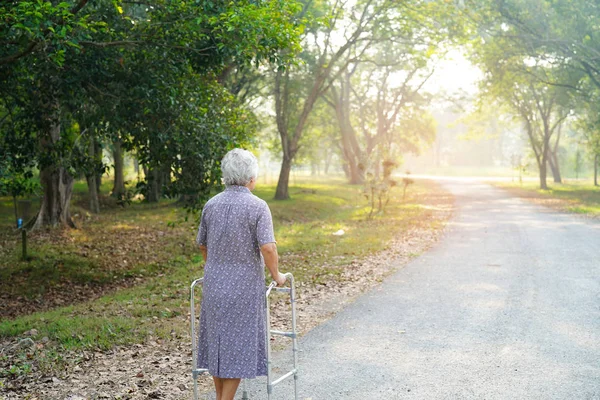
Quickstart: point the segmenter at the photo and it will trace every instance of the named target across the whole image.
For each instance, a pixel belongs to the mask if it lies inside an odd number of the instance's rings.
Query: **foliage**
[[[39,182],[34,177],[33,165],[30,161],[19,159],[25,154],[20,154],[16,151],[22,143],[11,133],[4,135],[0,135],[0,154],[4,155],[0,162],[0,196],[8,196],[12,197],[15,215],[15,222],[18,218],[17,211],[17,198],[29,196],[37,194],[40,188]]]
[[[542,189],[547,188],[546,177],[548,163],[554,172],[558,173],[558,160],[557,153],[562,125],[571,112],[574,103],[574,99],[570,88],[578,82],[579,76],[567,73],[562,69],[544,61],[528,58],[525,48],[528,44],[514,41],[513,36],[513,28],[505,23],[500,15],[481,22],[481,28],[484,32],[482,37],[475,39],[473,43],[473,59],[484,72],[485,78],[480,85],[482,97],[487,100],[495,101],[521,122],[536,160]],[[548,81],[566,81],[569,85],[552,85]],[[546,81],[537,78],[541,76],[546,77]],[[560,179],[556,174],[554,179]]]
[[[391,178],[392,172],[399,166],[396,162],[389,160],[384,160],[382,164],[383,170],[383,174],[380,178],[370,172],[366,172],[366,178],[363,190],[363,195],[370,203],[370,211],[367,217],[368,220],[372,219],[376,213],[384,213],[387,206],[390,200],[390,192],[393,187],[397,186],[397,182]],[[377,200],[377,207],[375,204]]]
[[[174,2],[159,0],[144,3],[106,0],[97,2],[79,0],[69,2],[7,1],[0,4],[0,19],[6,22],[0,29],[0,119],[4,127],[10,125],[25,140],[32,164],[41,171],[42,179],[50,179],[58,173],[67,178],[77,174],[94,175],[103,171],[96,155],[88,151],[102,141],[123,141],[129,150],[136,150],[151,171],[161,169],[163,178],[157,191],[164,190],[167,195],[185,195],[201,202],[219,179],[214,175],[220,155],[230,147],[245,144],[253,125],[248,111],[225,93],[219,76],[234,66],[250,68],[266,63],[284,63],[299,50],[298,34],[304,29],[291,18],[299,9],[298,2],[277,0],[228,2],[221,1]],[[59,190],[70,198],[70,179],[63,179],[64,188]],[[194,180],[188,174],[210,171],[209,177]],[[152,176],[147,183],[157,185]],[[203,124],[199,129],[193,123]]]
[[[27,171],[23,173],[15,173],[9,169],[3,169],[0,172],[0,195],[8,195],[14,198],[32,195],[37,193],[39,189],[39,183],[33,179],[34,175],[32,171]]]
[[[598,98],[600,91],[600,61],[596,54],[600,51],[597,26],[600,21],[600,7],[597,2],[581,0],[508,0],[503,2],[489,1],[466,1],[464,11],[474,23],[480,38],[476,40],[476,48],[483,42],[487,46],[490,42],[503,43],[496,49],[496,54],[503,55],[504,59],[522,59],[529,67],[536,66],[526,70],[528,80],[555,90],[559,88],[568,93],[572,98],[572,108],[585,119],[586,115],[598,115]],[[591,152],[594,153],[594,136],[598,135],[598,126],[596,122],[590,129],[586,129]],[[506,67],[500,62],[501,69]]]

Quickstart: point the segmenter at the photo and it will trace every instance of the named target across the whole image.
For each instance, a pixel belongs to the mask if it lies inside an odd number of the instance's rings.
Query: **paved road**
[[[456,181],[443,183],[456,197],[457,210],[445,236],[434,249],[410,263],[377,288],[360,298],[332,319],[303,337],[300,354],[302,370],[300,399],[325,400],[350,399],[572,399],[577,400],[600,399],[600,223],[548,210],[511,197],[503,191],[481,183]],[[250,383],[251,399],[266,399],[261,381]],[[274,399],[293,399],[289,385],[275,388]],[[275,363],[283,364],[288,354],[277,354]]]

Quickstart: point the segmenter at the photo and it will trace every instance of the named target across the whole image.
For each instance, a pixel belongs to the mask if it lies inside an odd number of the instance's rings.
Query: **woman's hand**
[[[278,286],[283,286],[285,283],[287,279],[284,275],[278,272],[277,277],[274,277],[274,279]]]

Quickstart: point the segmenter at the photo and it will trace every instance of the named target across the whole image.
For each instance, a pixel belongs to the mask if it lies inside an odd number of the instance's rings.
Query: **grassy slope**
[[[170,229],[166,224],[181,214],[168,201],[158,206],[135,204],[126,209],[115,209],[87,222],[77,231],[60,231],[61,238],[58,242],[41,237],[42,245],[33,245],[36,258],[29,262],[18,261],[18,252],[12,251],[11,261],[0,266],[2,291],[10,288],[14,295],[35,296],[42,290],[51,290],[54,286],[66,291],[77,280],[91,280],[97,284],[129,275],[138,279],[139,284],[108,293],[96,299],[21,316],[0,322],[0,337],[19,337],[32,327],[39,331],[39,337],[47,336],[50,340],[49,348],[38,361],[40,365],[60,362],[62,349],[106,349],[116,345],[140,343],[150,337],[183,337],[188,328],[189,282],[201,275],[201,257],[193,245],[196,223],[181,223]],[[294,273],[298,281],[306,285],[315,285],[325,280],[338,279],[340,271],[354,259],[383,249],[394,235],[415,224],[431,224],[427,217],[431,212],[431,205],[422,204],[425,196],[438,189],[430,183],[416,184],[409,189],[406,201],[402,201],[400,188],[395,191],[386,212],[370,221],[364,220],[369,210],[357,187],[352,187],[338,180],[319,183],[307,183],[289,188],[293,200],[281,202],[271,200],[274,186],[258,187],[255,194],[270,202],[281,258],[281,270]],[[101,237],[113,246],[129,246],[133,254],[110,251],[102,245],[83,248]],[[159,243],[144,247],[145,238],[138,231],[148,232],[162,229],[165,233],[158,238]],[[107,237],[112,232],[126,232],[115,240]],[[343,229],[346,233],[339,238],[331,233]],[[32,284],[39,284],[47,278],[42,288],[31,289]],[[131,262],[114,266],[124,256]],[[153,258],[146,259],[143,252],[155,254]],[[104,258],[101,263],[95,256],[100,255]]]
[[[600,187],[594,186],[591,182],[571,181],[561,184],[549,183],[549,190],[540,190],[538,182],[508,183],[504,182],[495,184],[500,187],[504,188],[522,197],[528,198],[536,202],[561,210],[596,217],[600,216]]]

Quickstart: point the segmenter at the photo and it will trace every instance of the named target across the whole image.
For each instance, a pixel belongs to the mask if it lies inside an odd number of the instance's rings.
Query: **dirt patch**
[[[181,337],[175,336],[168,340],[149,339],[145,344],[126,347],[118,347],[106,352],[72,352],[61,355],[68,366],[62,373],[52,376],[30,373],[4,379],[4,387],[0,387],[0,400],[27,399],[67,399],[71,400],[96,399],[191,399],[191,346],[189,336]],[[432,246],[439,238],[452,212],[453,198],[437,189],[425,202],[426,211],[420,220],[393,240],[388,249],[343,266],[342,277],[313,287],[298,284],[298,330],[305,333],[330,318],[345,305],[355,300],[357,296],[375,286],[387,276]],[[21,357],[34,357],[34,352],[44,350],[44,340],[34,336],[32,341],[21,344],[17,341],[0,343],[0,369],[8,369]],[[272,322],[275,329],[289,329],[288,308],[284,297],[276,297],[272,307]],[[207,394],[212,388],[210,377],[202,377],[199,381],[201,392]],[[189,315],[185,318],[174,319],[173,323],[189,325]],[[284,338],[274,342],[274,348],[280,348],[286,343]],[[334,260],[324,267],[336,267]]]
[[[0,270],[13,271],[2,276],[6,279],[0,279],[0,318],[11,318],[96,299],[108,293],[137,284],[148,276],[160,272],[160,265],[178,255],[191,255],[196,251],[190,236],[190,224],[181,223],[172,227],[167,225],[168,221],[139,221],[122,214],[92,216],[78,222],[78,229],[49,228],[28,233],[32,257],[31,261],[21,261],[15,253],[15,249],[20,249],[20,236],[14,232],[2,231],[0,236]],[[150,266],[156,271],[146,271],[145,266]],[[15,264],[3,265],[5,261]],[[163,212],[170,207],[163,207]]]

